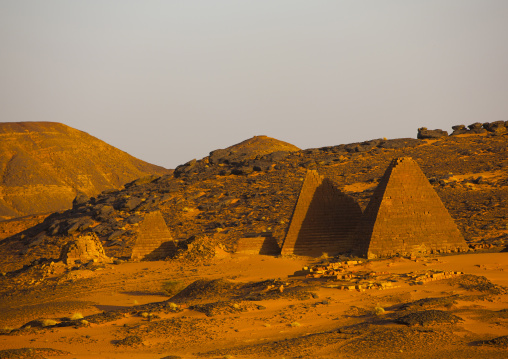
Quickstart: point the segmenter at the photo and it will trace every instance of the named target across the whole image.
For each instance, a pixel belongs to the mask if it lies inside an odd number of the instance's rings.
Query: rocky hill
[[[46,122],[23,122],[21,123],[0,123],[0,220],[8,219],[32,214],[49,213],[70,208],[73,200],[78,192],[82,192],[91,197],[108,189],[118,189],[126,183],[138,178],[150,175],[161,175],[170,173],[170,171],[137,159],[118,149],[86,133],[58,123]]]
[[[508,216],[508,134],[497,126],[495,131],[489,131],[486,125],[485,130],[478,133],[471,131],[450,136],[441,135],[426,139],[377,139],[358,143],[295,151],[281,150],[275,145],[274,152],[236,151],[234,147],[212,152],[202,160],[193,160],[176,168],[174,173],[155,178],[136,181],[129,184],[122,190],[105,192],[90,200],[76,201],[72,209],[49,216],[44,222],[0,242],[0,264],[4,270],[17,268],[39,258],[58,258],[62,246],[80,232],[95,232],[102,241],[108,256],[116,257],[129,256],[139,224],[146,212],[156,209],[161,211],[174,237],[179,240],[179,254],[191,259],[212,255],[210,249],[216,245],[233,252],[239,238],[256,233],[271,233],[279,242],[283,241],[307,169],[313,169],[333,180],[338,187],[358,201],[364,209],[372,193],[391,160],[396,157],[413,157],[427,176],[469,243],[484,242],[504,245],[508,236],[507,220]],[[255,138],[247,142],[253,143],[264,138]]]

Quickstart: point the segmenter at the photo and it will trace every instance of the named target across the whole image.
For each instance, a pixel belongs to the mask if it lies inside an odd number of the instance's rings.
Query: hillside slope
[[[70,208],[78,190],[89,196],[93,196],[107,189],[118,189],[124,184],[135,179],[149,175],[163,175],[171,172],[163,168],[144,162],[86,133],[59,123],[45,122],[23,122],[19,123],[0,123],[0,221],[26,215],[54,212]]]
[[[364,208],[391,160],[397,157],[413,157],[432,184],[469,243],[485,242],[500,245],[506,244],[508,237],[506,222],[508,215],[508,134],[485,133],[442,137],[436,140],[402,139],[387,140],[381,139],[343,145],[289,152],[274,152],[264,155],[236,156],[234,162],[226,151],[220,157],[215,150],[208,157],[179,166],[173,174],[160,177],[149,182],[128,184],[123,190],[105,193],[66,212],[53,214],[40,224],[0,242],[0,267],[11,270],[39,258],[58,258],[62,246],[78,233],[92,231],[100,237],[109,256],[130,257],[139,222],[147,211],[161,210],[170,229],[188,258],[205,258],[213,253],[212,247],[218,245],[233,252],[239,238],[255,233],[270,232],[280,243],[284,240],[306,171],[313,169],[333,180],[338,187],[351,196]]]

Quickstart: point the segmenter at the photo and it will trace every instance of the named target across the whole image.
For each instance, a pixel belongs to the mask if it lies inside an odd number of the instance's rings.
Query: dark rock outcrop
[[[425,127],[423,127],[418,129],[418,133],[417,138],[420,139],[437,139],[443,137],[448,136],[448,132],[440,129],[430,130],[429,130]]]

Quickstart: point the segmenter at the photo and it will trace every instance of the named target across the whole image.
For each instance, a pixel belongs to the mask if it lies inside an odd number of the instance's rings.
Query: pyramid
[[[282,255],[320,256],[325,253],[329,255],[335,255],[341,253],[350,253],[356,251],[357,243],[353,235],[362,215],[361,208],[355,200],[345,194],[335,187],[331,180],[319,175],[316,171],[309,170],[306,175],[291,221],[282,249]]]
[[[85,264],[91,261],[102,263],[110,263],[111,259],[107,257],[99,239],[95,233],[89,233],[81,235],[67,243],[61,250],[60,260],[69,265],[73,265],[77,263],[81,264]]]
[[[357,237],[362,244],[362,254],[370,258],[393,256],[397,254],[408,255],[460,251],[467,251],[467,244],[441,200],[418,165],[412,158],[404,157],[393,160],[386,171],[372,197],[365,211],[360,224]]]
[[[146,214],[144,219],[140,226],[139,233],[136,239],[132,252],[131,259],[136,260],[153,260],[162,259],[173,253],[176,248],[171,233],[166,224],[160,211],[154,211]]]

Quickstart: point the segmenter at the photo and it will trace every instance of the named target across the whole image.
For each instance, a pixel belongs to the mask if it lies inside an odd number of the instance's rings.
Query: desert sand
[[[298,358],[314,357],[331,358],[438,358],[443,357],[469,358],[508,357],[506,346],[480,345],[481,341],[508,335],[508,293],[491,289],[508,285],[508,258],[506,253],[477,253],[412,259],[398,258],[371,261],[350,267],[351,271],[387,272],[395,280],[389,289],[343,290],[333,287],[336,281],[320,278],[305,278],[301,273],[301,268],[321,261],[308,258],[282,258],[254,255],[231,255],[205,263],[193,265],[163,261],[110,264],[96,270],[81,269],[68,272],[57,287],[48,283],[30,291],[1,298],[1,327],[18,328],[36,318],[60,319],[78,313],[87,316],[103,312],[122,311],[120,317],[103,323],[62,327],[31,328],[0,336],[0,349],[31,348],[51,348],[70,353],[55,356],[44,354],[46,358],[156,358],[173,357]],[[273,280],[286,284],[281,293],[279,285],[266,291],[279,294],[265,299],[250,300],[225,292],[218,296],[210,295],[200,298],[191,296],[178,300],[179,311],[149,310],[142,305],[169,300],[162,290],[164,281],[179,281],[189,284],[198,279],[222,279],[231,283],[259,282]],[[422,308],[443,311],[461,318],[457,323],[439,323],[409,326],[397,323],[395,318],[410,311],[400,307],[424,298],[444,298],[442,303],[428,303]],[[405,278],[408,273],[428,271],[462,271],[460,276],[411,286]],[[467,275],[484,276],[492,283],[492,288],[462,286],[459,278]],[[209,303],[220,303],[229,310],[205,313],[192,308]],[[297,285],[305,285],[312,297],[283,295]],[[121,345],[121,340],[129,337],[138,338],[131,344]]]

